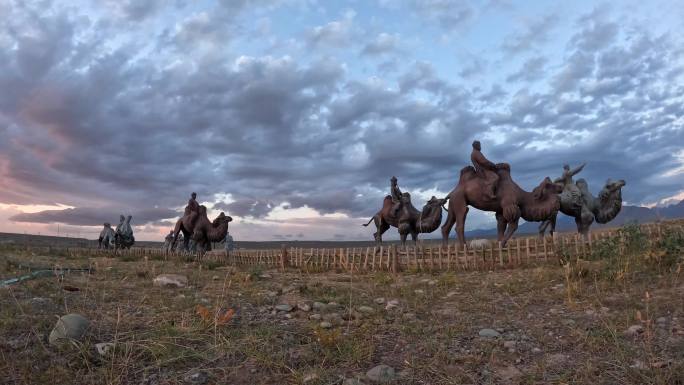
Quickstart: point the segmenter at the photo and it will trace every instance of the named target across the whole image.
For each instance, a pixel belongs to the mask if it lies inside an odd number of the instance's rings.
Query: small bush
[[[656,250],[652,251],[649,256],[654,259],[660,266],[668,269],[684,262],[684,231],[680,228],[665,228],[661,238],[657,243]]]

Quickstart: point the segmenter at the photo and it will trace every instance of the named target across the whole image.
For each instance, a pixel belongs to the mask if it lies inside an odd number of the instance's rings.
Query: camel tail
[[[361,225],[365,227],[366,227],[373,221],[375,217],[371,217],[369,221],[367,223],[363,224]]]

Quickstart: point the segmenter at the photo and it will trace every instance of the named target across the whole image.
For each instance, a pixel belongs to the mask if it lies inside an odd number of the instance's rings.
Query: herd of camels
[[[589,191],[587,183],[583,178],[573,183],[572,176],[580,171],[584,165],[572,171],[566,165],[563,177],[553,181],[548,176],[531,192],[525,191],[516,184],[511,177],[509,163],[491,163],[481,154],[479,142],[473,142],[472,166],[465,167],[461,170],[458,185],[444,198],[440,199],[433,196],[419,212],[411,203],[409,194],[405,192],[395,197],[388,195],[384,198],[382,207],[364,226],[374,222],[377,228],[374,237],[377,242],[382,242],[382,234],[392,227],[397,227],[403,245],[408,235],[416,242],[419,233],[430,233],[436,230],[442,222],[442,209],[447,210],[447,218],[441,229],[443,242],[447,242],[451,229],[455,224],[459,247],[463,247],[465,243],[464,227],[467,214],[471,206],[483,211],[494,212],[497,223],[497,237],[504,247],[518,227],[518,223],[521,218],[531,222],[542,222],[538,229],[541,238],[550,225],[550,234],[555,231],[556,219],[559,211],[575,219],[578,233],[586,236],[593,221],[606,224],[618,215],[622,207],[621,189],[626,184],[624,180],[608,180],[596,198]],[[394,210],[395,204],[400,204],[401,210]],[[443,206],[448,202],[448,209]]]
[[[520,218],[532,222],[542,222],[538,232],[542,237],[548,227],[553,235],[558,211],[575,219],[578,232],[586,236],[592,222],[607,223],[617,216],[622,206],[621,188],[626,184],[624,180],[613,181],[609,179],[596,198],[591,194],[584,178],[573,182],[571,177],[583,169],[583,165],[572,171],[566,164],[563,176],[553,181],[548,176],[530,192],[524,190],[512,180],[510,164],[504,163],[495,164],[486,159],[480,150],[480,142],[474,141],[471,157],[473,165],[462,168],[457,186],[444,198],[431,197],[420,212],[412,205],[409,193],[400,191],[396,185],[396,178],[392,178],[392,194],[385,197],[381,208],[364,226],[374,222],[377,228],[374,237],[377,243],[382,242],[382,235],[391,227],[397,227],[403,245],[409,234],[415,242],[419,233],[432,233],[442,224],[442,210],[447,210],[447,218],[441,229],[443,241],[447,242],[450,231],[455,224],[459,247],[463,247],[465,243],[464,228],[469,205],[485,212],[495,212],[498,241],[505,245],[518,228]],[[206,207],[198,204],[194,192],[183,215],[177,222],[173,232],[173,249],[182,231],[184,238],[183,248],[187,251],[190,241],[208,251],[212,242],[220,242],[227,236],[228,224],[233,219],[222,212],[213,222],[208,219]],[[443,206],[448,203],[448,208]]]

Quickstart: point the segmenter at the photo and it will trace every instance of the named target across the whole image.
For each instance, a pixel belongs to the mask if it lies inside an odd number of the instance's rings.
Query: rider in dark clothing
[[[479,141],[474,141],[472,144],[473,150],[471,154],[471,160],[475,169],[476,173],[484,182],[485,187],[484,192],[489,199],[495,199],[496,195],[495,190],[499,177],[497,174],[497,168],[495,164],[487,159],[481,152],[481,145]]]

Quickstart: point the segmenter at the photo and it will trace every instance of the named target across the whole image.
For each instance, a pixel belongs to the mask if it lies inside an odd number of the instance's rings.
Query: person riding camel
[[[561,177],[555,179],[553,183],[559,183],[563,185],[563,190],[561,194],[561,199],[567,202],[573,202],[573,206],[578,210],[581,209],[582,203],[582,193],[578,186],[573,182],[573,176],[581,171],[587,163],[584,163],[576,168],[571,170],[569,165],[565,164],[563,167],[563,173]]]
[[[477,140],[472,143],[473,150],[471,154],[471,161],[475,169],[476,174],[480,177],[486,187],[484,190],[486,193],[488,199],[496,199],[496,187],[499,177],[497,173],[497,168],[495,164],[487,159],[481,152],[481,143]]]
[[[197,219],[199,215],[200,207],[196,199],[197,195],[195,192],[192,192],[191,197],[188,201],[188,203],[185,209],[185,215],[190,215],[190,223],[194,224]]]
[[[401,206],[402,202],[402,193],[397,184],[397,179],[394,175],[391,179],[391,196],[393,204],[391,211],[392,215],[396,217]]]
[[[570,185],[574,185],[573,176],[580,172],[584,167],[587,163],[583,163],[583,164],[574,169],[571,170],[569,165],[565,164],[563,167],[563,173],[561,177],[555,179],[553,183],[562,183],[565,187]]]

